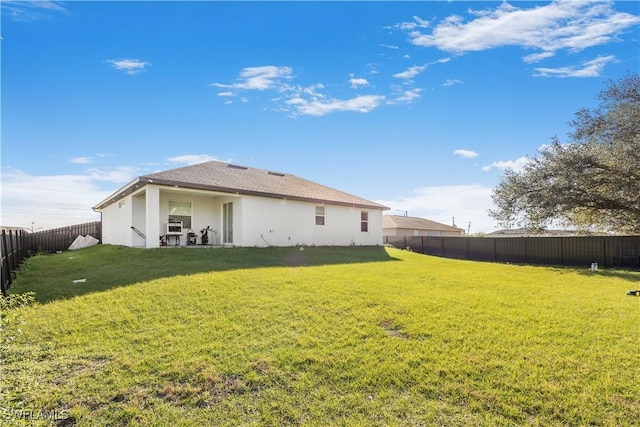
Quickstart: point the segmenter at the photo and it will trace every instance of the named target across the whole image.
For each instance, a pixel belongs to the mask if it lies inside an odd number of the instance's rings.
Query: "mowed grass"
[[[4,332],[16,335],[13,341],[3,340],[0,403],[7,421],[30,425],[51,422],[21,419],[15,411],[65,411],[58,425],[314,425],[569,425],[636,426],[640,418],[640,298],[625,295],[627,290],[640,288],[640,273],[507,265],[441,259],[393,249],[373,248],[285,248],[209,250],[166,249],[148,250],[101,246],[79,251],[29,258],[11,291],[35,291],[38,304],[18,310],[24,325],[12,325]],[[71,283],[85,277],[86,283]]]

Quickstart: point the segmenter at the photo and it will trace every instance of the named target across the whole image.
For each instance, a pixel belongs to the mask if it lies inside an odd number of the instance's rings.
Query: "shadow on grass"
[[[640,271],[628,270],[607,269],[603,269],[596,271],[592,271],[589,269],[582,270],[577,270],[579,274],[587,276],[593,276],[595,275],[600,277],[617,278],[629,281],[634,283],[640,287]]]
[[[587,277],[597,276],[605,278],[617,278],[634,282],[640,286],[640,271],[631,269],[616,269],[604,268],[597,271],[592,271],[588,268],[584,268],[583,266],[573,265],[541,264],[512,263],[515,265],[553,269],[554,269],[560,272],[575,272],[583,276],[589,276]]]
[[[305,247],[302,251],[299,247],[275,248],[173,248],[141,249],[109,245],[99,245],[91,248],[54,254],[36,256],[25,260],[9,293],[35,292],[36,300],[41,303],[73,297],[155,279],[206,272],[271,267],[297,267],[355,263],[399,261],[387,253],[384,247]]]

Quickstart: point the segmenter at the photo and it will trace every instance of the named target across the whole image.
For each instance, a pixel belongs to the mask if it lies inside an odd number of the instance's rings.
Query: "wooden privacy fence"
[[[640,236],[596,236],[574,237],[513,237],[505,238],[477,237],[417,237],[385,236],[384,242],[399,248],[409,248],[413,251],[426,254],[451,258],[484,261],[530,264],[579,266],[589,267],[593,262],[597,262],[599,267],[612,268],[627,268],[636,269],[640,268]]]
[[[30,242],[30,251],[37,253],[54,253],[58,251],[62,251],[67,250],[73,241],[80,235],[85,236],[90,235],[100,241],[102,240],[102,229],[100,221],[93,222],[42,231],[29,234]]]
[[[100,241],[102,240],[102,230],[101,221],[93,222],[31,233],[24,231],[2,231],[0,237],[1,265],[0,274],[1,278],[0,287],[3,296],[13,282],[15,271],[24,259],[35,253],[51,253],[68,249],[78,235],[90,235]]]
[[[6,291],[10,286],[14,278],[14,273],[24,258],[28,256],[28,248],[27,233],[24,231],[18,231],[12,230],[8,231],[2,230],[0,237],[1,266],[0,269],[0,290],[3,296],[6,295]]]

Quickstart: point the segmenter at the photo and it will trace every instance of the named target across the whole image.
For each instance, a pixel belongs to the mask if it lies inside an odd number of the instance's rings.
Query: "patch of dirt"
[[[265,375],[270,373],[272,370],[271,364],[267,361],[263,360],[254,360],[256,361],[252,362],[252,366],[255,372],[261,375]]]
[[[59,366],[56,370],[56,376],[53,382],[57,385],[69,384],[74,379],[79,376],[90,375],[94,374],[95,372],[104,368],[110,361],[106,358],[99,358],[97,359],[77,359],[67,362],[66,366]]]
[[[385,320],[380,322],[379,326],[383,329],[388,336],[396,338],[404,339],[408,339],[409,335],[404,332],[401,327],[396,324],[390,320]]]
[[[167,402],[183,405],[189,405],[199,407],[207,407],[212,406],[217,402],[229,396],[242,394],[253,391],[240,377],[232,375],[218,377],[217,380],[200,382],[196,380],[192,383],[186,382],[172,382],[166,383],[156,392],[156,396]]]

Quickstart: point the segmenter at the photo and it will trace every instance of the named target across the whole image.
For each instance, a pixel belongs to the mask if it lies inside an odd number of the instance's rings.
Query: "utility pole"
[[[468,224],[467,235],[471,234],[470,233],[471,222],[470,220]]]

